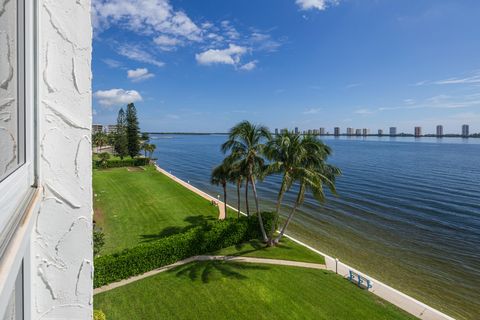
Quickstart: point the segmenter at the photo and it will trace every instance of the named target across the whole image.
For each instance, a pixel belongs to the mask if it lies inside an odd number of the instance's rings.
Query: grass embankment
[[[103,310],[109,318],[118,320],[141,319],[145,320],[154,319],[371,319],[415,319],[390,304],[361,289],[344,279],[328,271],[278,266],[217,262],[195,262],[95,296],[94,308]]]
[[[142,170],[128,171],[128,168],[120,168],[100,170],[94,170],[93,177],[95,222],[105,232],[105,245],[100,254],[111,253],[125,248],[132,247],[142,242],[153,241],[159,238],[184,231],[191,227],[199,225],[206,221],[218,219],[218,208],[213,206],[208,201],[156,171],[154,167],[149,166]]]

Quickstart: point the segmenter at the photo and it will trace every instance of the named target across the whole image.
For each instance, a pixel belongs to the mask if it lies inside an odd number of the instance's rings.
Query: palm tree
[[[106,134],[102,132],[99,132],[94,135],[93,140],[94,143],[97,147],[97,153],[101,152],[101,150],[102,146],[109,142]]]
[[[340,169],[332,165],[326,163],[327,158],[331,153],[331,149],[314,136],[309,135],[302,138],[300,144],[297,148],[298,152],[298,158],[291,162],[294,166],[290,166],[287,185],[289,189],[293,182],[298,182],[299,188],[295,202],[293,207],[278,236],[272,241],[268,243],[278,244],[280,240],[283,236],[297,209],[303,204],[306,192],[310,191],[315,199],[322,203],[326,200],[323,186],[326,185],[334,195],[336,195],[335,180],[341,173]]]
[[[211,184],[216,185],[221,185],[223,189],[224,195],[224,207],[225,217],[226,219],[227,211],[227,183],[230,177],[230,170],[229,165],[230,164],[225,161],[223,163],[213,169],[211,176]]]
[[[285,194],[291,187],[293,183],[293,175],[295,168],[299,166],[302,159],[306,151],[302,142],[302,135],[289,131],[281,131],[283,132],[275,136],[270,140],[268,142],[265,149],[265,153],[270,162],[266,171],[267,174],[276,173],[282,173],[282,180],[276,203],[276,216],[278,217],[282,201]],[[275,231],[276,222],[275,220],[269,235],[271,240]]]
[[[237,208],[238,218],[240,217],[241,197],[241,192],[240,190],[242,186],[243,182],[245,178],[245,168],[243,167],[241,162],[233,162],[230,168],[229,177],[229,182],[233,183],[236,185],[237,193]]]
[[[149,158],[152,158],[152,156],[156,149],[156,145],[154,144],[149,144],[148,150],[149,154]]]
[[[265,164],[265,160],[263,157],[263,153],[265,145],[265,141],[268,141],[271,137],[270,133],[267,127],[253,124],[248,121],[243,121],[233,127],[230,131],[228,140],[223,144],[221,149],[225,153],[231,150],[231,157],[245,166],[246,170],[247,183],[246,188],[246,193],[248,192],[248,183],[251,184],[255,200],[256,210],[264,242],[268,240],[263,224],[263,222],[259,208],[258,197],[255,182],[256,174],[258,174],[259,168],[263,168]],[[247,199],[248,199],[248,194],[246,194]]]

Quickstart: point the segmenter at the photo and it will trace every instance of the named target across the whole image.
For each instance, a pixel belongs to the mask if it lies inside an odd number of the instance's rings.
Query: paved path
[[[102,293],[137,281],[172,269],[195,261],[222,261],[242,263],[247,263],[264,264],[286,266],[300,267],[304,268],[326,270],[326,266],[322,264],[292,261],[288,260],[271,259],[236,256],[221,256],[202,255],[198,256],[195,256],[182,260],[170,265],[159,268],[131,278],[127,279],[94,289],[94,294]]]
[[[161,168],[156,164],[155,165],[155,166],[157,170],[178,183],[197,194],[211,202],[212,200],[216,202],[218,207],[219,212],[219,216],[218,218],[222,220],[225,219],[226,215],[225,214],[225,210],[223,202],[215,198],[186,182],[180,179],[172,174]]]

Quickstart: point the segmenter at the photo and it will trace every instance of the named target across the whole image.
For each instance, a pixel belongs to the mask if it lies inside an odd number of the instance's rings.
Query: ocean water
[[[391,138],[387,137],[351,138],[325,137],[324,142],[331,146],[334,152],[330,162],[341,168],[344,174],[337,181],[338,197],[329,195],[326,204],[319,204],[309,196],[289,229],[288,233],[394,287],[448,314],[461,319],[480,319],[480,139]],[[157,145],[155,156],[159,165],[184,180],[214,196],[222,195],[221,190],[209,184],[210,171],[224,159],[219,147],[227,137],[220,135],[153,135],[151,141]],[[273,176],[258,184],[262,210],[273,209],[279,186],[280,177]],[[296,194],[294,189],[285,199],[281,214],[287,214]],[[236,206],[236,190],[232,187],[229,193],[229,204]],[[246,210],[243,197],[241,210]]]

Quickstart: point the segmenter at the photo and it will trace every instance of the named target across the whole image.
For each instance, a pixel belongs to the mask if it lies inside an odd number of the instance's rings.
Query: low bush
[[[126,159],[120,160],[120,159],[100,160],[93,160],[93,167],[94,169],[101,168],[112,168],[125,167],[140,166],[144,166],[149,164],[149,158],[145,158],[141,157],[143,158]]]
[[[106,320],[106,315],[100,310],[94,310],[93,315],[93,320]]]
[[[95,258],[94,263],[95,267],[94,284],[95,288],[147,272],[192,256],[204,254],[260,237],[260,231],[257,216],[212,222],[205,225],[193,228],[184,233],[177,234],[127,249],[120,252]],[[264,223],[268,231],[275,218],[273,213],[262,213]]]

